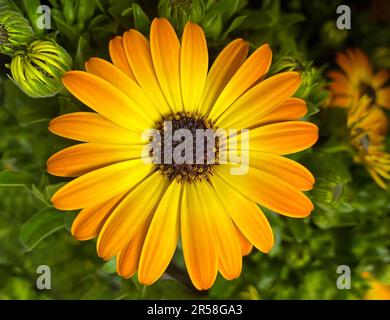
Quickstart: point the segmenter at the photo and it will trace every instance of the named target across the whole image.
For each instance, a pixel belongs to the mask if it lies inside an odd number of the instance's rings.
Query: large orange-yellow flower
[[[371,98],[373,104],[378,107],[390,109],[390,86],[385,86],[390,77],[390,73],[385,70],[381,70],[376,73],[373,72],[371,64],[366,54],[361,49],[349,49],[344,52],[337,53],[336,62],[343,71],[332,71],[327,74],[333,81],[330,86],[331,96],[330,106],[348,108],[358,101],[362,96],[366,95]]]
[[[95,112],[81,112],[64,115],[51,121],[49,128],[55,134],[84,143],[62,150],[48,160],[48,171],[53,175],[76,178],[56,192],[52,199],[54,206],[62,210],[82,209],[72,226],[72,233],[79,241],[97,237],[97,252],[104,259],[117,258],[117,272],[126,279],[137,273],[139,281],[144,284],[152,284],[163,274],[170,262],[180,238],[187,270],[194,286],[200,290],[211,288],[219,271],[227,280],[237,278],[241,273],[242,256],[249,253],[253,245],[263,252],[269,252],[274,244],[272,229],[257,203],[283,215],[300,218],[308,216],[313,209],[312,203],[303,192],[312,189],[314,178],[308,170],[296,162],[282,156],[310,148],[318,139],[318,129],[314,124],[297,120],[308,112],[303,100],[291,97],[300,85],[300,75],[295,72],[287,72],[264,79],[270,67],[272,53],[268,45],[261,46],[247,58],[248,44],[239,38],[226,46],[209,69],[208,51],[204,31],[194,23],[187,23],[180,42],[170,23],[164,19],[155,19],[151,25],[150,41],[134,29],[110,42],[111,63],[97,58],[90,59],[86,64],[87,72],[71,71],[64,76],[63,83],[71,93]],[[175,130],[182,128],[221,128],[250,129],[248,150],[250,167],[245,175],[231,175],[232,170],[238,163],[183,165],[159,165],[145,162],[143,151],[146,143],[141,136],[145,129],[154,128],[161,130],[162,120],[173,119]],[[241,141],[241,133],[230,139]]]

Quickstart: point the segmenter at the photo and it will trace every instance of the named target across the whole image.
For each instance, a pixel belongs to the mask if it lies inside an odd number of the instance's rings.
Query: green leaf
[[[204,27],[207,36],[208,36],[216,40],[219,36],[221,33],[223,26],[223,22],[220,13],[215,13],[209,20],[205,22]]]
[[[92,18],[95,12],[96,5],[96,1],[86,0],[79,0],[79,4],[77,12],[77,20],[80,25],[83,26],[85,25],[85,22]]]
[[[44,194],[33,184],[32,186],[32,190],[31,191],[34,197],[40,201],[48,207],[51,207],[51,205],[47,200]]]
[[[235,18],[229,27],[223,34],[221,37],[221,40],[223,40],[232,32],[241,26],[241,25],[247,17],[248,16],[240,16],[236,18]]]
[[[115,274],[116,272],[116,259],[115,257],[104,263],[104,264],[102,268],[103,271],[109,274]]]
[[[29,184],[33,181],[31,175],[25,172],[15,171],[10,170],[7,170],[0,172],[0,187],[23,187]]]
[[[43,33],[43,30],[39,29],[37,26],[36,22],[38,19],[38,17],[37,8],[41,5],[40,0],[23,0],[23,4],[26,10],[28,17],[35,32],[39,33],[39,34]]]
[[[84,69],[84,63],[91,55],[91,48],[85,36],[81,36],[79,39],[77,49],[75,60],[75,65],[77,69]]]
[[[47,208],[38,212],[25,222],[21,229],[20,236],[20,240],[23,245],[28,252],[32,251],[34,247],[47,237],[52,234],[59,230],[63,229],[65,226],[64,214],[53,208]]]
[[[149,33],[150,25],[150,21],[148,17],[142,9],[138,4],[133,3],[132,8],[134,18],[134,22],[135,28],[144,34],[148,34]]]
[[[17,115],[17,119],[19,124],[23,127],[38,123],[50,121],[51,117],[49,113],[45,110],[37,106],[26,105],[20,109]]]
[[[70,27],[64,20],[64,18],[62,14],[59,10],[54,10],[54,9],[50,12],[52,12],[52,16],[56,26],[60,34],[67,38],[70,42],[70,43],[74,45],[77,41],[77,37],[78,33],[76,32],[74,28]]]

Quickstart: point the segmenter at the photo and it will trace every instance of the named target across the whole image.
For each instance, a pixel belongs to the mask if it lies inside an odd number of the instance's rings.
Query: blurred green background
[[[45,170],[46,161],[53,153],[72,143],[48,133],[48,121],[57,115],[86,109],[64,91],[52,98],[30,99],[7,78],[9,57],[0,54],[0,299],[269,299],[361,299],[368,288],[368,284],[361,276],[362,271],[368,271],[383,283],[390,284],[390,193],[379,188],[368,175],[364,168],[353,163],[351,155],[344,148],[348,141],[345,110],[322,109],[328,96],[326,70],[335,68],[334,57],[337,52],[349,47],[358,47],[367,52],[376,69],[390,69],[390,9],[387,1],[308,1],[183,0],[149,1],[113,0],[14,0],[15,4],[30,21],[35,21],[37,4],[49,4],[52,8],[52,30],[44,34],[39,30],[35,30],[41,37],[49,34],[70,53],[74,61],[74,69],[83,69],[83,62],[91,56],[108,57],[108,40],[133,26],[147,35],[152,17],[164,16],[170,19],[179,33],[188,19],[201,24],[206,32],[212,60],[221,48],[234,38],[241,37],[249,41],[252,49],[267,41],[273,50],[274,58],[271,73],[294,69],[302,72],[304,82],[296,96],[306,99],[309,109],[309,119],[320,126],[320,139],[314,149],[293,156],[313,171],[317,179],[316,188],[310,193],[316,208],[311,217],[301,220],[282,217],[266,210],[276,237],[276,245],[268,255],[255,251],[245,258],[241,278],[229,282],[220,277],[208,292],[198,292],[189,285],[182,257],[178,249],[168,273],[154,285],[145,288],[135,279],[123,280],[115,274],[115,261],[103,262],[96,255],[94,241],[78,242],[71,237],[69,228],[76,213],[59,212],[50,206],[50,196],[66,181],[48,175]],[[342,31],[335,28],[336,9],[339,4],[349,4],[352,11],[352,30]],[[351,268],[352,284],[351,290],[339,290],[336,286],[337,276],[336,270],[339,265],[347,265]],[[47,265],[51,268],[52,290],[38,290],[36,285],[38,265]]]

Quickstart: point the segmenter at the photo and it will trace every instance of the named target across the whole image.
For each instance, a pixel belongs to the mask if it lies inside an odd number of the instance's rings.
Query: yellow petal
[[[158,206],[156,211],[153,216],[142,250],[139,264],[138,277],[139,281],[146,285],[150,285],[160,278],[168,266],[174,254],[179,237],[180,229],[181,186],[178,182],[173,181],[165,193]]]
[[[248,240],[259,250],[266,253],[270,251],[274,244],[274,239],[272,230],[266,217],[257,205],[253,201],[246,198],[225,181],[217,175],[212,178],[212,182],[218,196],[237,227]],[[256,189],[262,189],[258,185]],[[245,177],[240,177],[241,179],[245,179]]]
[[[110,58],[114,65],[124,72],[132,79],[136,81],[135,77],[129,64],[124,50],[123,42],[123,38],[118,36],[116,37],[110,41],[109,46]]]
[[[282,155],[292,154],[306,149],[314,145],[318,138],[318,129],[314,124],[300,121],[288,121],[286,122],[282,122],[259,127],[249,131],[249,145],[250,143],[249,149],[252,151],[259,151]]]
[[[340,66],[348,77],[349,79],[353,78],[355,73],[350,61],[348,57],[345,53],[341,52],[337,54],[336,59],[337,64]]]
[[[348,51],[350,56],[353,56],[353,64],[355,68],[359,71],[359,76],[364,79],[370,79],[372,76],[372,68],[368,57],[362,50],[355,48],[357,49],[353,49],[347,50]]]
[[[76,177],[103,167],[127,160],[140,159],[143,151],[144,146],[140,145],[129,146],[121,145],[100,144],[92,143],[86,143],[73,146],[65,149],[53,155],[47,162],[47,171],[53,175],[65,177]]]
[[[213,64],[207,77],[206,82],[199,109],[199,114],[207,114],[211,109],[220,94],[232,77],[234,75],[244,62],[248,53],[248,43],[241,39],[236,39],[227,45],[218,56]]]
[[[151,219],[151,215],[150,215],[135,234],[125,247],[121,249],[117,256],[116,262],[117,272],[119,275],[127,279],[133,276],[137,272],[141,253],[142,248],[144,244],[145,238],[149,228]]]
[[[123,194],[100,204],[86,208],[80,211],[72,225],[71,232],[74,237],[78,240],[83,241],[92,239],[96,237],[102,228],[105,221],[120,202],[124,195]]]
[[[127,195],[110,216],[104,225],[99,235],[97,243],[97,250],[100,257],[107,260],[118,254],[121,249],[133,238],[139,228],[153,212],[161,196],[166,184],[166,178],[158,172],[153,174],[144,180],[138,185]]]
[[[239,240],[241,248],[242,255],[245,256],[249,255],[251,252],[253,248],[253,246],[248,240],[242,233],[237,226],[236,228],[235,226]]]
[[[201,27],[194,23],[188,22],[184,30],[182,40],[181,57],[180,61],[181,81],[182,95],[185,111],[190,112],[194,112],[198,110],[199,104],[203,91],[208,70],[208,52],[207,45],[204,33]]]
[[[340,96],[334,95],[336,96],[332,97],[331,105],[337,107],[344,108],[348,108],[350,107],[353,100],[351,96]]]
[[[160,114],[148,97],[134,80],[129,77],[123,72],[112,64],[102,59],[96,58],[90,58],[86,63],[86,69],[87,71],[96,75],[109,82],[116,87],[123,91],[133,102],[137,107],[139,111],[143,110],[153,122],[160,120],[161,116]]]
[[[218,118],[217,125],[218,127],[227,128],[250,128],[257,125],[264,115],[269,113],[278,106],[294,94],[300,84],[300,75],[295,72],[286,72],[271,77],[263,81],[248,91],[234,103]]]
[[[374,88],[379,88],[383,86],[388,80],[390,77],[390,72],[386,70],[379,70],[375,75],[372,80],[372,84]]]
[[[233,223],[230,216],[224,208],[217,196],[215,191],[208,182],[204,182],[198,188],[201,200],[204,210],[209,212],[214,233],[215,240],[217,245],[218,259],[218,266],[220,272],[224,278],[230,280],[238,278],[241,272],[242,264],[242,255],[239,240]]]
[[[232,165],[221,165],[216,168],[216,172],[220,178],[242,194],[259,204],[273,211],[287,216],[300,218],[308,216],[313,209],[313,204],[306,195],[282,179],[265,172],[249,166],[247,175],[232,175],[231,172]],[[236,220],[236,224],[240,227]],[[252,243],[252,240],[248,237]]]
[[[379,89],[377,92],[377,96],[376,103],[380,106],[387,109],[390,109],[390,87],[386,87]]]
[[[244,63],[231,79],[218,98],[210,112],[210,119],[216,119],[238,98],[250,88],[253,84],[267,73],[271,64],[272,56],[272,52],[268,44],[266,44],[257,49]]]
[[[53,133],[62,137],[79,141],[96,143],[119,144],[128,145],[141,143],[140,136],[131,131],[117,125],[96,113],[86,112],[78,112],[60,116],[52,120],[49,125],[49,130]]]
[[[154,69],[149,43],[147,39],[139,32],[133,29],[131,29],[124,34],[124,46],[127,58],[138,83],[151,100],[160,111],[161,114],[168,114],[171,110],[163,94]]]
[[[335,82],[331,83],[330,88],[330,89],[334,95],[352,95],[354,90],[354,89],[350,83],[347,83],[343,81],[344,82]]]
[[[307,112],[306,104],[304,100],[297,98],[289,98],[284,102],[276,108],[270,111],[264,115],[258,123],[258,125],[262,125],[285,121],[290,121],[297,120],[305,116]]]
[[[183,103],[182,105],[180,78],[180,43],[175,31],[169,21],[163,18],[155,18],[152,23],[150,34],[150,46],[154,68],[162,90],[171,108],[176,111],[182,111]]]
[[[331,71],[327,73],[328,77],[333,80],[340,83],[351,84],[349,79],[345,76],[345,74],[339,71]]]
[[[139,110],[129,97],[119,89],[101,78],[89,73],[81,71],[70,71],[63,76],[63,82],[66,88],[77,98],[92,109],[113,122],[130,130],[136,132],[140,132],[153,127],[153,123],[144,112]]]
[[[281,156],[268,153],[258,152],[250,152],[249,165],[255,168],[259,169],[279,178],[284,180],[289,183],[293,186],[302,191],[307,191],[312,189],[315,182],[313,175],[305,167],[294,161]]]
[[[195,184],[185,184],[183,192],[183,197],[181,211],[181,228],[183,252],[186,266],[190,277],[195,287],[199,290],[205,290],[210,288],[215,281],[218,269],[218,254],[216,244],[214,238],[214,232],[213,227],[210,221],[212,213],[204,209],[198,192],[196,188]]]
[[[146,177],[151,171],[153,165],[146,165],[143,160],[132,160],[119,163],[93,171],[77,178],[67,184],[55,193],[51,200],[53,204],[57,209],[64,210],[75,210],[96,205],[112,198],[120,194],[129,190],[140,181]]]

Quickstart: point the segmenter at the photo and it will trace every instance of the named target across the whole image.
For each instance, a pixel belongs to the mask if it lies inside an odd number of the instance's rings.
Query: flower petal
[[[390,87],[386,87],[379,89],[377,92],[377,96],[376,103],[380,106],[387,109],[390,109]]]
[[[151,171],[153,165],[146,165],[143,160],[131,160],[122,162],[96,170],[81,176],[71,181],[55,193],[51,200],[53,204],[57,209],[64,210],[75,210],[96,205],[112,198],[120,194],[129,190],[140,181],[146,177]]]
[[[99,235],[97,243],[97,249],[99,256],[106,260],[108,260],[119,253],[119,252],[134,236],[141,225],[145,222],[148,217],[154,210],[166,185],[166,178],[158,172],[153,174],[144,180],[132,190],[130,192],[117,207],[105,223]]]
[[[236,39],[227,45],[218,56],[212,66],[207,77],[205,86],[199,108],[199,114],[207,114],[211,109],[220,94],[232,77],[234,75],[244,62],[248,53],[248,43],[241,39]]]
[[[234,167],[233,165],[221,165],[216,168],[217,175],[232,187],[250,199],[261,205],[266,207],[273,211],[283,215],[300,218],[308,216],[313,209],[313,205],[307,196],[287,182],[264,171],[249,166],[247,175],[232,175],[230,169]],[[226,193],[229,197],[233,197],[231,193]],[[239,229],[247,236],[241,228]],[[240,227],[236,221],[234,222]],[[252,243],[252,240],[248,237]]]
[[[341,52],[337,54],[336,59],[337,64],[341,67],[349,79],[355,81],[355,75],[356,73],[350,60],[348,56],[343,52]]]
[[[81,71],[70,71],[63,76],[63,82],[66,88],[77,98],[92,109],[113,122],[132,131],[138,132],[142,132],[146,129],[153,127],[153,123],[144,112],[139,110],[132,100],[123,92],[108,82],[92,74]]]
[[[318,138],[318,127],[311,123],[300,121],[285,121],[287,122],[276,123],[263,126],[257,128],[249,131],[249,149],[252,151],[259,151],[282,155],[292,154],[306,149],[314,145]],[[241,134],[237,137],[230,138],[229,144],[237,140],[237,145],[240,145]]]
[[[124,72],[132,79],[136,81],[134,74],[128,62],[125,52],[123,44],[123,38],[119,36],[116,37],[110,41],[109,46],[110,58],[114,65]]]
[[[181,211],[181,230],[184,259],[189,275],[195,287],[199,290],[205,290],[211,287],[216,279],[218,268],[218,254],[216,244],[214,240],[214,231],[210,222],[212,212],[203,208],[200,196],[195,184],[185,184],[183,191],[183,197]]]
[[[383,86],[389,80],[390,76],[390,72],[386,70],[381,70],[377,72],[373,78],[372,83],[373,87],[377,89]]]
[[[218,175],[217,175],[212,178],[212,183],[216,191],[218,196],[237,227],[248,240],[260,251],[267,253],[271,250],[274,244],[274,239],[272,230],[266,217],[256,204],[242,195]]]
[[[142,145],[134,145],[130,146],[120,145],[101,144],[91,143],[86,143],[73,146],[65,149],[53,155],[47,162],[47,170],[51,175],[66,177],[76,177],[103,167],[127,160],[140,159],[144,148]]]
[[[141,143],[140,136],[131,131],[117,125],[96,113],[88,112],[77,112],[60,116],[52,120],[49,125],[49,130],[53,133],[62,137],[79,141],[86,142],[98,143],[119,144],[128,145]]]
[[[212,108],[209,116],[212,120],[218,118],[225,110],[257,81],[267,73],[271,64],[272,56],[272,51],[267,43],[256,50],[244,63],[227,84],[223,90]]]
[[[301,82],[299,73],[294,72],[286,72],[271,77],[263,81],[248,91],[232,104],[218,119],[216,123],[218,127],[227,128],[250,128],[257,125],[264,115],[269,113],[287,99],[293,95],[298,88]]]
[[[178,242],[180,231],[180,218],[181,196],[182,185],[173,180],[162,198],[154,214],[143,246],[139,264],[138,278],[140,282],[146,285],[150,285],[159,279],[168,266],[174,254]]]
[[[183,103],[182,105],[180,78],[180,43],[175,31],[169,21],[163,18],[155,18],[152,23],[150,34],[150,46],[154,68],[162,90],[169,104],[174,111],[182,111]]]
[[[209,210],[213,230],[214,230],[215,239],[217,246],[219,271],[225,279],[231,280],[239,277],[242,267],[242,256],[240,243],[233,223],[230,216],[218,198],[216,192],[209,183],[205,182],[200,185],[198,191],[199,189],[200,198],[203,204],[204,210]]]
[[[131,277],[136,273],[138,269],[141,252],[144,244],[145,238],[149,228],[151,219],[151,215],[150,215],[135,234],[133,238],[129,241],[127,245],[121,249],[117,256],[116,262],[117,272],[119,275],[127,279]]]
[[[193,112],[198,110],[199,103],[202,95],[206,80],[208,69],[208,52],[206,40],[204,33],[201,27],[194,23],[188,22],[184,30],[182,38],[182,44],[180,61],[181,83],[183,103],[186,112]]]
[[[131,29],[124,34],[124,46],[127,58],[138,83],[151,100],[162,114],[168,114],[171,110],[163,93],[159,84],[153,64],[149,43],[149,41],[139,32],[133,29]]]
[[[305,116],[307,112],[306,104],[304,100],[297,98],[289,98],[284,102],[280,105],[274,109],[269,111],[268,113],[265,113],[257,125],[263,125],[268,124],[285,121],[290,121],[297,120]]]
[[[74,237],[78,240],[83,241],[92,239],[96,237],[102,228],[105,221],[120,202],[124,195],[123,194],[100,204],[91,207],[85,208],[78,214],[72,225],[71,232]]]
[[[248,240],[242,233],[237,226],[236,228],[235,226],[239,240],[241,248],[242,255],[245,256],[249,255],[251,252],[253,248],[253,246]]]
[[[313,175],[303,166],[297,162],[278,155],[268,153],[258,152],[250,152],[249,165],[255,168],[259,169],[279,178],[284,180],[289,183],[293,186],[302,191],[307,191],[312,189],[315,182]]]
[[[92,73],[109,82],[113,85],[121,90],[136,104],[138,109],[144,111],[152,121],[156,121],[162,118],[160,114],[148,97],[134,80],[130,78],[123,72],[112,64],[103,59],[95,58],[90,58],[86,63],[86,70],[91,73]]]

